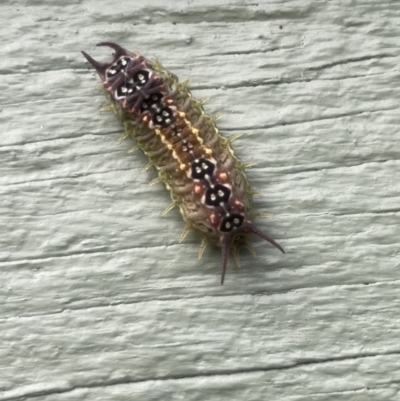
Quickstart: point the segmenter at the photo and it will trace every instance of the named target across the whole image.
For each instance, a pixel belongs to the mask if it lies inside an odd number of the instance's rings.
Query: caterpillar
[[[222,248],[222,266],[221,283],[223,285],[230,251],[240,267],[238,248],[245,246],[256,256],[248,241],[249,234],[255,234],[273,245],[284,253],[283,248],[274,240],[259,230],[253,222],[256,215],[252,208],[252,198],[254,193],[244,174],[245,164],[235,157],[230,143],[238,136],[227,138],[220,135],[215,123],[216,119],[206,115],[203,109],[203,101],[194,99],[188,89],[189,81],[180,83],[177,77],[164,68],[158,60],[150,61],[141,55],[127,50],[113,42],[101,42],[96,46],[108,46],[114,50],[113,60],[108,63],[98,62],[82,50],[84,56],[97,72],[101,79],[103,88],[110,101],[110,107],[121,121],[125,129],[124,137],[130,137],[136,141],[136,147],[144,152],[149,158],[149,166],[155,166],[159,175],[155,182],[163,182],[170,193],[173,203],[166,209],[165,214],[174,207],[179,207],[185,226],[180,243],[192,229],[199,234],[202,240],[199,255],[200,259],[207,245],[214,244]]]

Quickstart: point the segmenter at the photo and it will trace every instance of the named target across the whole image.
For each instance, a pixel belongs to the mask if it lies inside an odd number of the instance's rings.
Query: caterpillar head
[[[106,46],[110,47],[115,50],[114,58],[112,62],[108,63],[102,63],[95,60],[89,55],[86,52],[82,51],[81,52],[87,60],[96,70],[102,80],[106,80],[106,76],[107,70],[109,70],[112,65],[116,63],[116,61],[120,59],[125,56],[130,58],[136,56],[136,55],[126,50],[119,45],[115,43],[109,42],[102,42],[97,44],[97,46]]]

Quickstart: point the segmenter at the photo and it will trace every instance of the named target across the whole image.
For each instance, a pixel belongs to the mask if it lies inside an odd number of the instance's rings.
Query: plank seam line
[[[81,385],[60,387],[46,390],[42,390],[27,392],[17,395],[4,396],[0,398],[0,401],[8,401],[46,396],[54,394],[59,394],[71,392],[75,390],[84,389],[112,387],[120,385],[146,383],[151,382],[158,382],[177,381],[190,379],[211,377],[220,376],[222,377],[243,374],[260,373],[264,372],[290,370],[304,366],[325,364],[333,362],[338,362],[383,356],[400,355],[400,350],[390,352],[357,354],[333,358],[322,358],[308,359],[303,361],[282,366],[273,366],[266,368],[258,367],[239,369],[234,369],[218,370],[200,373],[196,373],[184,375],[169,375],[151,378],[132,380],[124,378],[111,380],[107,382],[95,382],[89,385]],[[16,393],[18,390],[11,390],[10,393]]]
[[[162,303],[167,304],[172,302],[191,301],[209,298],[216,299],[233,298],[239,298],[248,297],[259,298],[262,296],[276,296],[289,294],[294,292],[307,291],[311,289],[323,290],[337,288],[342,290],[351,289],[353,290],[363,288],[367,286],[372,288],[387,284],[392,285],[400,283],[400,280],[383,281],[354,284],[340,285],[331,285],[315,287],[315,286],[297,288],[282,291],[258,292],[240,294],[234,293],[220,293],[206,294],[202,296],[186,296],[178,297],[174,296],[162,298],[154,298],[147,300],[117,301],[100,303],[84,307],[68,307],[60,308],[51,312],[34,314],[30,315],[7,316],[0,319],[0,323],[15,319],[19,321],[23,319],[34,319],[38,317],[43,317],[61,314],[65,312],[71,312],[88,311],[94,309],[108,309],[111,307],[138,305],[156,303]],[[215,274],[218,275],[219,271]]]
[[[334,67],[340,65],[345,65],[357,62],[378,59],[391,58],[395,58],[398,56],[395,54],[385,53],[381,53],[383,54],[368,55],[357,57],[353,57],[336,61],[329,63],[319,65],[321,66],[310,67],[305,70],[308,71],[320,71],[325,69]]]

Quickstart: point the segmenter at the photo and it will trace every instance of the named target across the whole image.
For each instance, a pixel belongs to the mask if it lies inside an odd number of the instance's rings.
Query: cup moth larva
[[[245,246],[253,251],[248,242],[248,235],[254,234],[269,242],[284,253],[282,247],[270,237],[259,230],[253,222],[255,214],[252,208],[252,197],[254,193],[248,182],[244,173],[245,165],[235,157],[231,145],[234,137],[226,138],[220,135],[215,124],[216,119],[206,115],[202,106],[203,102],[193,98],[188,88],[188,82],[180,83],[175,75],[166,70],[158,61],[152,62],[140,55],[126,50],[117,44],[109,42],[102,42],[97,45],[111,47],[115,52],[112,62],[102,63],[95,60],[84,51],[82,53],[99,74],[114,111],[125,128],[125,136],[133,138],[138,146],[149,158],[149,164],[157,168],[159,175],[157,181],[163,182],[171,194],[172,204],[167,211],[178,205],[186,226],[180,240],[181,242],[190,230],[196,231],[202,239],[199,255],[199,259],[208,243],[215,244],[222,248],[222,267],[221,284],[223,284],[230,250],[239,264],[238,247]]]

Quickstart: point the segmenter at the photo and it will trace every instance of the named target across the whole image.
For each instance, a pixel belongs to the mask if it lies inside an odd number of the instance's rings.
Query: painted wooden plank
[[[395,2],[369,2],[262,1],[248,4],[233,0],[117,2],[83,0],[0,4],[3,45],[1,61],[1,167],[0,328],[0,400],[32,399],[55,400],[95,399],[282,400],[399,400],[399,210],[399,53],[400,6]],[[258,223],[285,247],[286,256],[255,239],[258,261],[243,251],[241,270],[231,262],[224,287],[219,286],[220,258],[218,249],[208,249],[200,263],[196,260],[199,242],[194,234],[178,245],[182,224],[177,210],[162,219],[159,215],[170,200],[162,186],[147,187],[155,172],[139,173],[146,160],[141,154],[126,154],[132,143],[117,143],[121,129],[112,115],[98,111],[105,101],[96,87],[98,80],[78,51],[85,50],[99,59],[110,57],[108,50],[93,46],[101,40],[114,40],[149,57],[156,56],[183,80],[192,75],[195,97],[213,96],[206,106],[208,114],[225,113],[218,125],[224,134],[245,133],[234,145],[240,158],[259,163],[248,172],[251,183],[263,194],[254,200],[257,209],[274,215]]]

